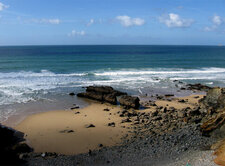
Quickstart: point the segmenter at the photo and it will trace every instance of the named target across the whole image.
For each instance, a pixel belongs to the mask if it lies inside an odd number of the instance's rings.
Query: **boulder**
[[[24,140],[24,134],[11,128],[9,128],[0,124],[0,134],[1,138],[0,143],[0,165],[12,165],[17,164],[21,162],[21,159],[19,158],[20,154],[25,153],[31,152],[33,150],[27,144],[23,142]]]
[[[119,100],[120,104],[123,106],[124,106],[128,108],[137,108],[135,109],[139,108],[140,104],[139,101],[141,100],[137,97],[134,97],[126,95],[127,96],[122,96]]]
[[[124,95],[126,95],[126,93],[115,90],[112,87],[108,86],[90,86],[86,88],[86,92],[84,93],[78,93],[77,95],[78,97],[82,97],[91,99],[96,100],[103,102],[107,102],[115,105],[117,104],[117,96]]]

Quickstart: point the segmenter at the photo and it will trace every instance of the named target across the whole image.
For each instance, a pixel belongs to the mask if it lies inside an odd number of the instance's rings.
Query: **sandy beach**
[[[121,142],[121,138],[126,135],[128,131],[125,127],[126,125],[119,124],[122,118],[118,116],[117,112],[123,110],[118,107],[105,104],[94,103],[89,106],[85,108],[81,109],[71,110],[53,111],[31,115],[18,125],[14,128],[25,133],[29,144],[34,148],[35,152],[54,152],[62,154],[74,154],[85,153],[91,150],[98,149],[102,146],[108,146],[119,145]],[[108,126],[108,124],[114,122],[116,125]]]
[[[35,152],[55,152],[61,154],[73,155],[75,154],[86,153],[90,150],[100,149],[102,145],[108,147],[122,144],[122,138],[131,135],[134,126],[133,122],[131,123],[120,123],[125,118],[118,116],[123,110],[123,108],[119,106],[113,106],[109,104],[104,104],[93,102],[92,104],[82,109],[66,110],[52,111],[41,113],[36,114],[29,116],[14,128],[25,133],[28,144],[33,147]],[[203,95],[192,95],[187,97],[175,98],[170,101],[166,100],[158,100],[155,102],[157,106],[150,107],[143,110],[136,110],[136,112],[143,113],[150,113],[158,107],[166,107],[168,108],[173,107],[176,109],[183,109],[188,107],[192,108],[195,107],[199,99],[203,97]],[[187,101],[186,103],[178,102],[182,100]],[[92,124],[94,127],[87,127]],[[115,123],[110,126],[108,125],[111,123]]]

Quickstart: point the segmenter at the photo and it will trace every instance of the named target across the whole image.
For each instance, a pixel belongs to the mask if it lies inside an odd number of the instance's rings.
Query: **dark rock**
[[[92,124],[89,124],[84,126],[87,128],[94,128],[96,126]]]
[[[72,92],[68,94],[71,96],[74,96],[76,94]]]
[[[117,97],[116,99],[117,95],[116,93],[111,93],[113,94],[107,94],[103,95],[103,101],[116,105],[117,103]]]
[[[108,122],[108,126],[115,127],[115,123],[113,122],[109,123]]]
[[[159,112],[157,111],[159,110],[154,110],[152,111],[151,112],[151,116],[157,116]]]
[[[188,84],[187,86],[189,91],[190,90],[194,90],[203,91],[207,91],[213,88],[210,87],[205,85],[204,85],[197,83],[199,84]]]
[[[163,96],[157,96],[156,98],[159,100],[163,99]]]
[[[185,103],[185,100],[184,99],[180,99],[179,101],[178,99],[178,102],[183,103]]]
[[[99,144],[98,147],[103,147],[103,144]]]
[[[127,96],[122,96],[119,101],[121,105],[126,106],[128,108],[139,108],[140,104],[139,101],[141,100],[137,97]]]
[[[71,133],[75,131],[72,130],[64,130],[60,131],[60,133]]]
[[[121,123],[132,122],[129,118],[127,118],[121,121],[123,122]]]
[[[165,97],[170,97],[174,96],[174,94],[165,94]]]
[[[9,128],[0,124],[0,134],[1,138],[0,145],[0,165],[12,165],[17,164],[21,162],[21,158],[19,158],[20,154],[23,153],[28,153],[32,151],[32,147],[31,149],[27,144],[23,142],[24,140],[24,134],[11,128]]]
[[[102,111],[108,111],[106,112],[111,111],[107,108],[106,108]]]
[[[77,95],[78,97],[82,97],[91,99],[96,100],[103,102],[107,102],[115,105],[117,104],[117,98],[115,97],[122,95],[126,95],[126,93],[115,90],[111,87],[107,86],[90,86],[86,88],[86,93],[78,93]]]
[[[32,152],[32,150],[25,142],[21,142],[17,144],[12,147],[12,150],[16,153],[18,154],[23,153]]]
[[[110,94],[115,93],[116,96],[126,95],[128,94],[120,91],[118,91],[113,89],[112,87],[108,86],[90,86],[86,88],[86,91],[89,92],[95,92],[105,94]]]
[[[191,108],[189,111],[187,111],[188,116],[194,116],[202,114],[201,113],[199,110],[199,108],[196,108],[192,110]]]
[[[71,110],[78,109],[79,109],[79,106],[74,106],[76,107],[71,107]]]

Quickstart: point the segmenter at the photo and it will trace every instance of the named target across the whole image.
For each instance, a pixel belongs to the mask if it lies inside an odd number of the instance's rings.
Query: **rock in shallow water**
[[[115,90],[112,87],[108,86],[90,86],[86,88],[86,92],[84,93],[78,93],[77,95],[78,97],[82,97],[91,99],[96,100],[103,102],[107,102],[115,105],[117,104],[117,98],[115,97],[122,95],[126,95],[126,93]]]

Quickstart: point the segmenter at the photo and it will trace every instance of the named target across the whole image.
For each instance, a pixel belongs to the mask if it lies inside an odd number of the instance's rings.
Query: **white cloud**
[[[220,16],[216,15],[215,15],[212,20],[213,23],[217,25],[221,25],[222,24],[222,20]]]
[[[209,32],[209,31],[213,31],[217,29],[219,29],[217,28],[225,22],[225,19],[221,18],[221,16],[215,15],[214,15],[211,20],[212,24],[211,26],[206,26],[204,29],[204,31]]]
[[[61,21],[58,19],[42,19],[41,18],[40,23],[55,24],[60,24]]]
[[[122,16],[117,16],[116,19],[117,20],[119,21],[121,25],[125,27],[136,26],[140,26],[144,24],[145,24],[145,20],[140,18],[132,18],[126,15]]]
[[[72,32],[67,35],[70,37],[78,36],[82,36],[86,35],[86,34],[84,30],[80,31],[72,30]]]
[[[36,23],[45,24],[56,24],[56,25],[61,23],[61,20],[59,19],[48,19],[42,18],[44,19],[32,19],[32,22]]]
[[[1,11],[9,7],[10,6],[4,5],[4,4],[0,2],[0,11]]]
[[[204,28],[204,31],[208,32],[213,31],[218,28],[217,27],[217,26],[214,25],[210,27],[208,26]]]
[[[163,23],[168,27],[170,28],[175,27],[179,28],[188,27],[192,25],[193,21],[192,19],[185,19],[181,18],[178,14],[170,13],[168,15],[159,17],[159,21],[162,23]]]
[[[88,22],[87,26],[89,26],[95,23],[95,21],[96,20],[92,19]]]

